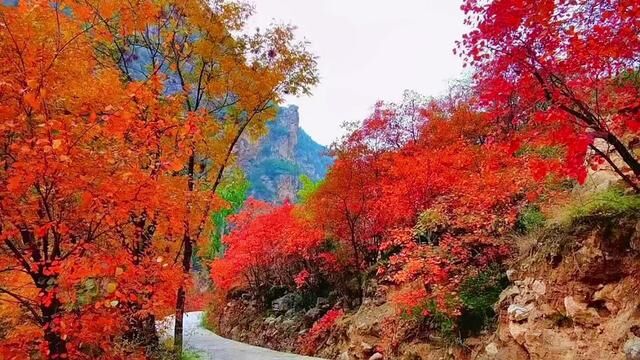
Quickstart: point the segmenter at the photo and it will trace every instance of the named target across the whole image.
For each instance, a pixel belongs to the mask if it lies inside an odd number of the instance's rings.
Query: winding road
[[[286,353],[279,352],[242,343],[224,338],[202,327],[202,320],[203,312],[191,312],[185,314],[184,321],[184,335],[185,349],[193,351],[199,354],[202,359],[227,360],[321,360],[321,359]],[[165,335],[173,333],[174,318],[170,317],[159,324],[159,331]]]

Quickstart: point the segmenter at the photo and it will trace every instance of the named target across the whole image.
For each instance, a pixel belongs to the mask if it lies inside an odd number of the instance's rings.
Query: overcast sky
[[[378,100],[398,101],[405,89],[415,90],[424,95],[439,95],[445,91],[449,81],[460,77],[462,70],[462,61],[452,53],[455,41],[464,33],[463,17],[458,0],[254,0],[256,11],[252,25],[263,26],[273,22],[290,23],[298,27],[297,35],[311,42],[311,50],[318,56],[321,84],[313,90],[313,96],[287,99],[288,104],[297,104],[300,108],[301,126],[319,143],[328,145],[342,134],[340,125],[343,121],[363,120]]]

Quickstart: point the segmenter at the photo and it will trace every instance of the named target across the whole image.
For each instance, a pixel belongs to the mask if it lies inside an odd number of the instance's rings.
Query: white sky
[[[311,51],[318,56],[321,83],[313,91],[313,96],[288,99],[288,103],[299,105],[301,126],[319,143],[328,145],[343,133],[339,125],[345,121],[361,120],[365,118],[378,100],[398,101],[405,89],[415,90],[424,95],[435,96],[443,93],[448,88],[448,82],[460,77],[462,73],[462,60],[452,53],[455,41],[460,39],[465,29],[459,0],[252,0],[257,10],[251,25],[264,26],[273,22],[290,23],[298,27],[297,36],[311,42]]]

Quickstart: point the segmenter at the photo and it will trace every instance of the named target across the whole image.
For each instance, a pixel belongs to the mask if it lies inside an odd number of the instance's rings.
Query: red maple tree
[[[566,172],[581,182],[585,180],[587,172],[585,166],[588,161],[595,169],[606,162],[628,185],[639,191],[640,162],[635,152],[638,142],[640,102],[637,59],[640,53],[639,25],[640,6],[636,1],[626,0],[552,1],[530,2],[518,0],[486,1],[466,0],[462,8],[467,14],[466,23],[474,28],[458,45],[463,57],[475,70],[474,78],[480,90],[480,100],[506,128],[527,131],[526,140],[534,143],[542,138],[564,147],[566,161],[564,165]]]

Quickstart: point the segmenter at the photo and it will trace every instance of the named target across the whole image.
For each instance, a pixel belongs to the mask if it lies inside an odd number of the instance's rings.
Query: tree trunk
[[[155,324],[156,318],[154,314],[146,314],[142,317],[135,314],[141,309],[141,304],[137,302],[128,302],[126,309],[126,314],[124,314],[128,319],[129,328],[126,332],[124,336],[133,343],[148,349],[156,348],[159,342],[159,338]]]
[[[640,177],[640,163],[629,150],[615,135],[611,133],[607,133],[605,140],[614,147],[622,159],[627,165],[632,170],[636,177]]]
[[[174,337],[174,348],[176,359],[180,360],[183,348],[183,321],[185,301],[186,297],[184,285],[181,285],[178,290],[177,297],[175,316]]]
[[[47,343],[48,354],[47,355],[47,359],[51,359],[55,360],[68,358],[66,346],[66,341],[61,336],[55,323],[61,305],[54,293],[51,303],[39,305],[42,313],[42,325],[44,332],[44,338]],[[45,290],[41,290],[45,293],[44,299],[50,293]]]
[[[124,315],[128,320],[129,328],[125,334],[125,338],[131,341],[135,344],[150,350],[157,348],[159,342],[159,338],[155,323],[156,318],[154,313],[146,313],[142,316],[138,316],[143,303],[152,301],[152,293],[138,294],[143,298],[132,301],[128,301],[124,307]],[[133,223],[137,229],[138,238],[132,252],[132,262],[134,266],[139,267],[143,259],[148,256],[147,249],[151,246],[151,242],[155,231],[156,224],[153,220],[150,225],[147,225],[147,215],[145,210],[142,215],[133,219]]]
[[[610,156],[592,144],[590,147],[594,152],[602,157],[609,164],[616,174],[622,178],[636,193],[640,193],[640,187],[620,169],[614,161],[610,157]]]
[[[186,298],[185,282],[190,274],[191,263],[191,259],[193,251],[193,241],[190,231],[188,219],[184,230],[183,241],[184,247],[182,265],[183,275],[177,293],[174,329],[174,348],[176,359],[180,359],[182,354],[183,346],[183,321]],[[195,188],[195,149],[192,148],[188,163],[188,178],[187,189],[189,192],[193,192]]]
[[[191,238],[187,235],[185,235],[184,242],[184,250],[182,266],[183,274],[183,279],[178,290],[177,295],[175,314],[174,341],[174,349],[176,354],[176,358],[180,360],[183,348],[183,321],[186,299],[186,291],[184,283],[190,273],[191,263],[191,259],[193,251],[193,246]]]

